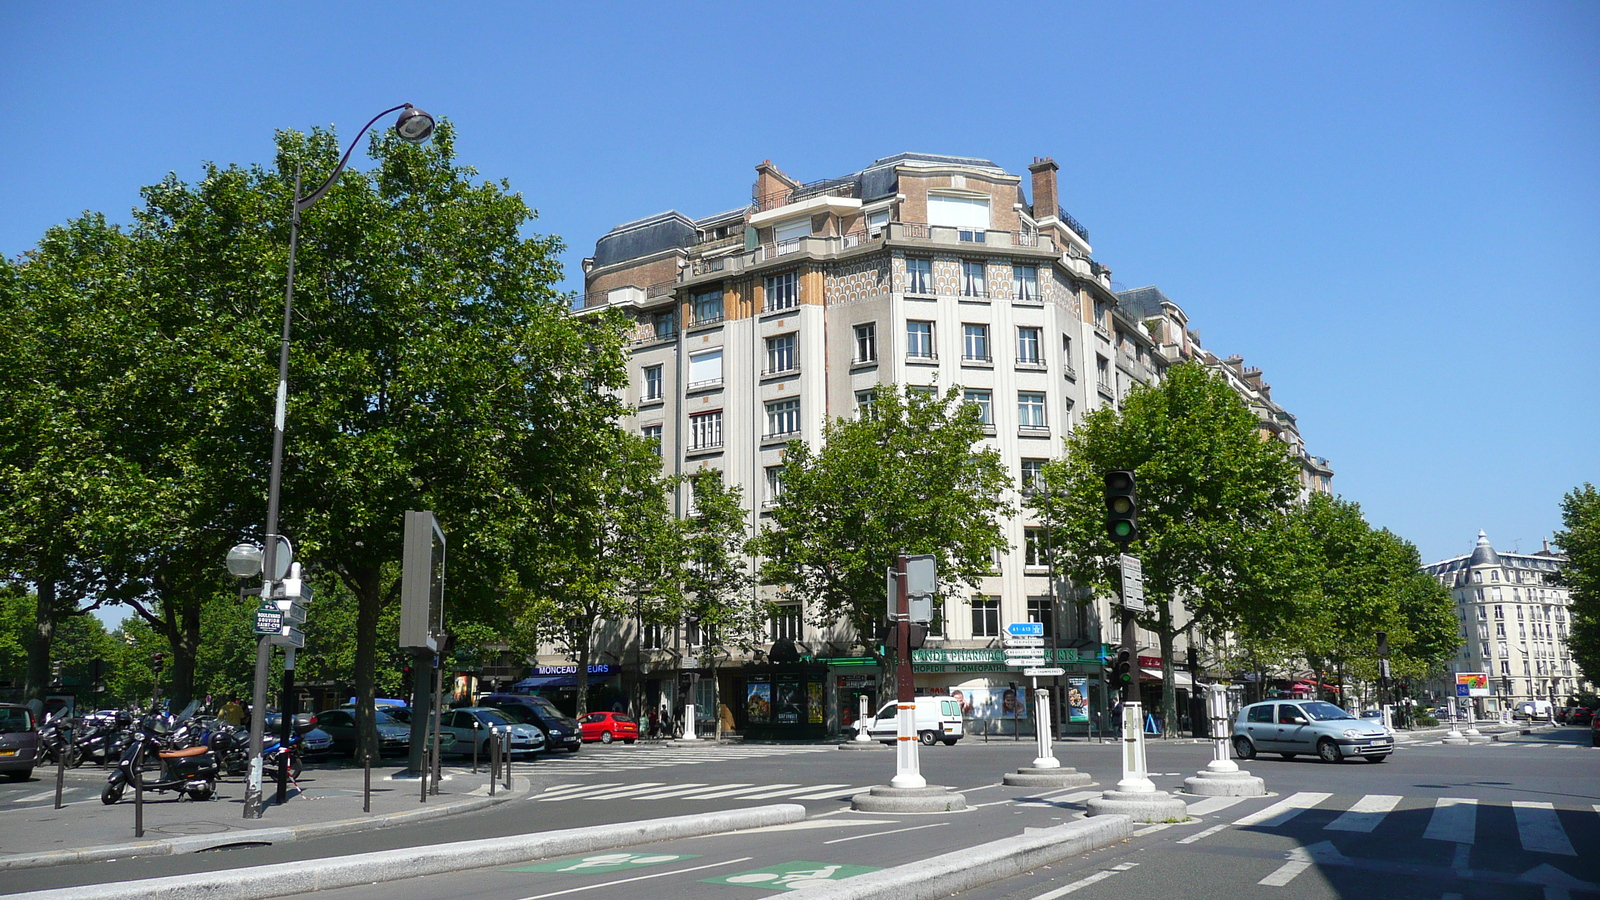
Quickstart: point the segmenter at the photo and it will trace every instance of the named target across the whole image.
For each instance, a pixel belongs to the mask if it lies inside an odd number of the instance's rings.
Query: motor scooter
[[[137,782],[144,792],[180,792],[197,801],[208,800],[214,795],[219,766],[215,753],[204,744],[173,750],[164,749],[158,735],[168,730],[166,717],[153,716],[141,723],[103,789],[101,799],[106,806],[117,803],[128,786],[135,783],[136,772],[143,777]],[[150,753],[155,753],[158,765],[154,773],[140,771]]]

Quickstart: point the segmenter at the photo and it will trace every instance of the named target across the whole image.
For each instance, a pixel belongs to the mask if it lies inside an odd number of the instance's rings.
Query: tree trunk
[[[1177,707],[1173,658],[1174,633],[1169,603],[1161,603],[1157,630],[1162,664],[1162,689],[1161,694],[1162,716],[1162,737],[1167,738],[1177,737]],[[1136,672],[1140,671],[1135,658]]]
[[[720,714],[720,698],[716,655],[714,651],[710,656],[709,668],[712,685],[711,695],[712,699],[712,707],[710,711],[715,722],[713,733],[716,740],[720,741],[722,737],[722,718]]]
[[[172,674],[170,691],[171,707],[175,710],[182,710],[194,697],[198,650],[201,644],[200,625],[201,612],[199,602],[190,602],[180,611],[181,623],[177,634],[169,636],[169,642],[172,648]]]
[[[589,686],[588,669],[592,631],[592,624],[579,638],[577,650],[576,697],[576,717],[580,719],[588,713],[588,690]]]
[[[37,584],[34,624],[28,645],[24,693],[25,699],[37,699],[42,703],[46,697],[51,679],[50,658],[55,628],[56,583],[47,577]]]

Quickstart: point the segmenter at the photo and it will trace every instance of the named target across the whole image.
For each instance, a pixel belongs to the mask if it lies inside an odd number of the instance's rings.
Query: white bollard
[[[1206,767],[1207,771],[1217,773],[1235,773],[1239,771],[1237,764],[1232,760],[1230,751],[1231,735],[1230,721],[1228,714],[1226,688],[1221,684],[1206,685],[1208,692],[1208,710],[1214,746],[1214,758]]]
[[[1043,688],[1035,689],[1036,730],[1038,754],[1032,765],[1036,769],[1051,769],[1060,768],[1060,763],[1054,756],[1052,747],[1049,691]]]
[[[869,733],[870,715],[869,701],[865,695],[860,695],[859,700],[859,713],[857,723],[857,731],[854,739],[855,743],[871,743],[872,739]]]
[[[695,729],[695,706],[692,704],[686,704],[685,708],[683,733],[680,739],[686,741],[693,741],[697,740]]]
[[[1122,714],[1122,738],[1123,744],[1122,761],[1123,775],[1116,788],[1117,792],[1132,793],[1153,793],[1156,789],[1149,777],[1145,749],[1143,726],[1144,722],[1141,704],[1137,702],[1124,703]]]
[[[925,778],[919,774],[918,738],[915,728],[915,701],[898,703],[897,732],[897,754],[896,773],[889,785],[896,788],[921,788],[927,785]]]

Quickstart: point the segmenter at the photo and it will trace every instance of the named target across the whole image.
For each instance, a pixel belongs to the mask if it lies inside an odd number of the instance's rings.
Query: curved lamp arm
[[[321,185],[308,195],[294,200],[294,211],[298,213],[310,207],[326,193],[345,168],[352,153],[366,133],[378,120],[390,113],[414,109],[412,104],[406,103],[383,111],[376,115],[361,129],[344,154],[336,168]]]

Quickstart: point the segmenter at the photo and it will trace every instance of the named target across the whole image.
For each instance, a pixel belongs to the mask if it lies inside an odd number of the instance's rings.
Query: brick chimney
[[[1035,219],[1040,219],[1057,216],[1060,207],[1058,193],[1058,165],[1049,157],[1037,158],[1029,168],[1032,175],[1033,212]]]
[[[753,200],[761,210],[784,204],[786,200],[786,193],[799,186],[798,182],[783,173],[768,159],[756,167],[757,179],[753,187]]]

